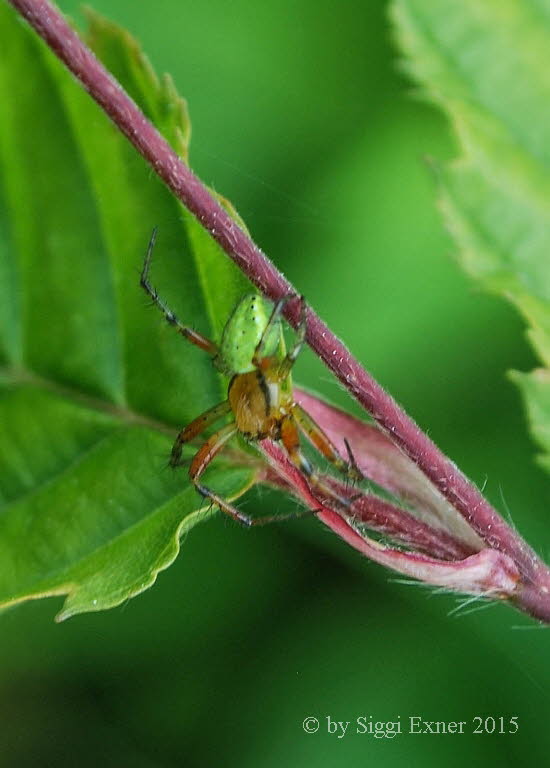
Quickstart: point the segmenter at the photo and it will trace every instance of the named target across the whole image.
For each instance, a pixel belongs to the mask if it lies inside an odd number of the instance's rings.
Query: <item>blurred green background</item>
[[[310,519],[250,532],[217,518],[191,531],[178,560],[146,594],[109,613],[80,616],[58,626],[51,619],[61,600],[30,603],[1,615],[1,760],[3,765],[205,766],[354,765],[481,764],[544,763],[548,753],[549,664],[546,631],[503,606],[454,614],[457,598],[394,582],[391,574],[359,557]],[[398,74],[385,3],[284,0],[269,3],[165,0],[150,4],[95,0],[94,7],[135,34],[158,72],[169,71],[189,104],[193,128],[191,162],[200,177],[234,202],[256,240],[367,367],[457,464],[477,483],[545,558],[550,551],[547,521],[550,482],[536,466],[518,394],[504,375],[508,368],[528,370],[536,364],[526,344],[521,322],[504,302],[479,292],[453,262],[453,247],[436,213],[434,187],[425,158],[448,159],[457,153],[447,125],[435,110],[411,98],[409,83]],[[391,741],[348,732],[342,740],[326,733],[326,719],[349,721],[372,715],[373,720],[467,720],[465,735],[401,735]],[[299,361],[296,379],[359,414],[331,376],[306,352]],[[474,717],[518,717],[519,731],[513,735],[472,735]],[[242,501],[247,510],[261,504],[283,510],[289,502],[264,491]],[[321,720],[318,734],[304,734],[301,722],[310,715]],[[78,2],[63,0],[59,6],[82,23]]]

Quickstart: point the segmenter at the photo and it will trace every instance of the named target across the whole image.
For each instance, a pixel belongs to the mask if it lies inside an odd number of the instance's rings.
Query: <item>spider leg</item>
[[[307,308],[304,296],[300,296],[300,319],[296,331],[296,336],[292,347],[288,350],[286,355],[278,367],[278,377],[281,381],[287,378],[300,352],[306,337],[307,327]]]
[[[150,240],[145,258],[140,280],[140,285],[150,297],[155,305],[160,309],[168,323],[174,327],[176,331],[189,341],[210,354],[211,356],[215,356],[218,352],[218,348],[216,344],[201,334],[189,327],[182,324],[176,316],[159,296],[156,290],[149,282],[149,273],[153,250],[156,241],[157,229],[154,227]]]
[[[347,440],[345,440],[349,461],[346,461],[340,457],[335,447],[323,430],[305,410],[299,404],[294,403],[291,409],[291,413],[299,428],[316,449],[341,472],[354,481],[359,481],[365,478],[357,466],[350,446]]]
[[[353,502],[353,499],[346,498],[338,493],[327,483],[323,481],[315,471],[309,461],[302,452],[300,446],[299,433],[292,417],[286,417],[281,424],[281,439],[284,447],[287,452],[289,457],[293,464],[299,468],[308,479],[310,485],[317,488],[330,499],[336,502],[347,510]]]
[[[198,481],[200,477],[210,463],[230,438],[238,432],[236,425],[233,421],[213,434],[199,449],[192,461],[189,470],[189,477],[200,494],[218,506],[223,512],[242,524],[248,526],[253,525],[255,521],[251,518],[238,510],[216,493],[207,488]]]
[[[256,518],[250,518],[250,522],[246,525],[258,526],[282,522],[292,519],[296,519],[317,514],[321,510],[315,509],[301,509],[296,511],[279,515],[275,515]]]
[[[248,527],[273,523],[316,513],[317,510],[305,510],[282,515],[257,518],[253,518],[241,512],[216,493],[207,488],[198,481],[200,477],[210,463],[231,437],[238,432],[235,423],[230,423],[211,436],[200,448],[193,459],[189,471],[189,476],[199,493],[205,498],[209,499],[212,504],[216,504],[220,510],[238,522]]]
[[[294,294],[288,294],[281,297],[275,304],[261,338],[255,350],[252,362],[256,367],[260,367],[262,358],[264,357],[265,345],[269,337],[271,331],[274,325],[279,319],[286,302],[294,298],[299,298]],[[303,304],[303,297],[300,298]]]
[[[171,467],[176,467],[180,464],[182,451],[184,444],[190,441],[203,432],[209,426],[231,410],[230,401],[225,401],[209,409],[191,422],[184,428],[179,433],[172,448],[171,455],[169,463]]]

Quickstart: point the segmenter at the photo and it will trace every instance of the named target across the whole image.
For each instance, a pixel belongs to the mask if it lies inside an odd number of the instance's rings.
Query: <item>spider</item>
[[[286,301],[298,297],[294,295],[281,297],[270,311],[266,300],[258,293],[249,293],[240,299],[224,327],[219,345],[182,323],[160,297],[149,281],[149,272],[157,232],[156,227],[152,233],[144,261],[140,284],[171,326],[186,339],[210,355],[215,367],[230,378],[227,399],[201,414],[179,432],[172,449],[169,464],[174,468],[182,465],[182,447],[201,434],[213,423],[232,413],[232,421],[207,438],[193,458],[189,467],[189,477],[199,493],[235,520],[247,526],[269,523],[299,516],[300,512],[268,517],[252,518],[237,509],[213,491],[201,484],[200,479],[206,468],[227,442],[238,433],[249,443],[267,439],[281,442],[292,463],[306,476],[310,485],[317,486],[322,493],[348,509],[352,500],[342,497],[321,479],[301,450],[299,432],[303,432],[315,448],[341,472],[353,481],[365,479],[356,464],[349,443],[345,440],[349,461],[343,460],[328,437],[305,410],[293,398],[291,371],[305,339],[307,323],[305,299],[300,296],[301,314],[293,345],[286,351],[282,332],[281,313]]]

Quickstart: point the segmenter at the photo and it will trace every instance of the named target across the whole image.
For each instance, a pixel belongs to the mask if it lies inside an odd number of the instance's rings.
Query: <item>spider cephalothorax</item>
[[[252,442],[269,438],[282,443],[292,462],[305,474],[312,485],[320,488],[323,494],[348,508],[350,501],[341,497],[320,479],[300,449],[299,431],[303,432],[315,447],[341,471],[353,480],[363,479],[349,450],[350,462],[344,461],[323,431],[293,397],[291,369],[301,349],[306,333],[306,302],[301,298],[301,317],[294,344],[286,351],[281,324],[281,313],[286,301],[297,297],[284,296],[271,308],[261,295],[253,293],[245,295],[236,305],[224,328],[219,346],[181,322],[160,298],[148,279],[149,271],[156,234],[154,229],[148,248],[141,276],[141,284],[172,326],[188,340],[210,354],[216,367],[230,378],[227,399],[198,416],[179,433],[172,449],[170,464],[174,467],[180,466],[183,446],[225,415],[232,414],[232,421],[211,435],[197,451],[189,466],[189,477],[201,494],[219,506],[222,511],[246,525],[265,524],[283,517],[250,518],[198,481],[208,465],[229,439],[238,434]]]

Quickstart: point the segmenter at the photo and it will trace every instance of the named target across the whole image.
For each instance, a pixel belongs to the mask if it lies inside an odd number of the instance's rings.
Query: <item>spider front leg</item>
[[[304,296],[300,296],[300,319],[296,331],[296,336],[293,345],[288,351],[285,357],[279,365],[278,372],[278,376],[281,381],[287,378],[299,354],[304,343],[307,331],[307,308]]]
[[[225,401],[209,409],[191,422],[186,427],[181,430],[176,439],[172,448],[169,465],[174,468],[181,465],[181,455],[184,444],[188,443],[205,430],[213,423],[231,411],[231,407],[229,401]]]
[[[342,473],[348,477],[353,481],[357,482],[366,479],[358,467],[347,439],[344,439],[348,454],[349,462],[342,459],[337,450],[323,430],[305,410],[299,404],[294,403],[291,409],[291,413],[299,428],[315,448]]]
[[[286,301],[299,298],[301,303],[300,315],[300,321],[297,330],[297,339],[294,344],[291,351],[286,355],[285,360],[291,355],[293,358],[290,364],[289,370],[297,356],[304,340],[306,327],[305,316],[305,301],[303,296],[298,297],[296,294],[289,294],[280,298],[275,304],[268,321],[263,331],[262,336],[255,350],[252,362],[259,369],[262,365],[262,360],[265,355],[265,348],[275,325],[279,320]]]
[[[216,493],[207,488],[199,482],[200,477],[210,463],[223,447],[227,441],[237,433],[236,423],[230,423],[212,435],[200,448],[192,460],[189,470],[189,477],[200,494],[218,506],[223,512],[242,524],[248,526],[254,525],[254,520],[238,510]]]
[[[291,417],[286,417],[281,424],[281,440],[286,451],[291,461],[308,479],[311,486],[318,489],[331,500],[348,510],[353,502],[353,499],[349,499],[341,495],[337,492],[327,483],[321,479],[301,450],[298,429]]]
[[[218,354],[218,346],[213,342],[188,326],[183,325],[165,303],[159,296],[155,288],[149,283],[149,273],[151,261],[157,233],[157,229],[154,227],[150,240],[146,254],[140,280],[140,284],[163,314],[167,322],[172,326],[185,338],[214,357]]]
[[[314,514],[317,510],[306,510],[280,515],[257,518],[253,518],[241,512],[224,499],[218,494],[198,482],[200,477],[210,463],[223,447],[228,440],[235,435],[238,431],[235,423],[230,423],[211,436],[201,447],[193,458],[189,471],[189,476],[198,491],[203,497],[208,499],[219,507],[221,511],[228,515],[238,522],[248,527],[270,524],[300,517],[307,515]],[[207,412],[204,416],[211,413]]]

